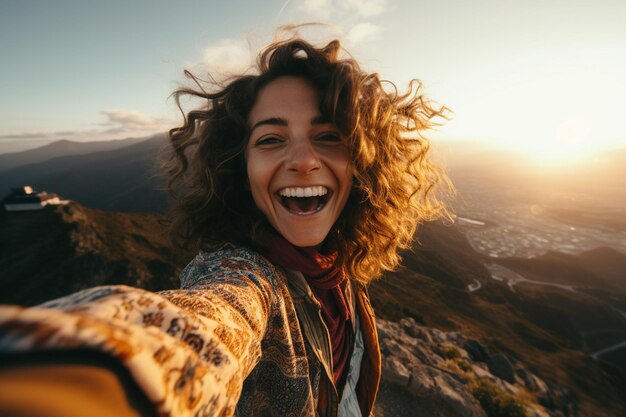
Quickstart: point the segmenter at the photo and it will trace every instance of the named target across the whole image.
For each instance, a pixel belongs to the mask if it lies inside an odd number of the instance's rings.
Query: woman
[[[187,113],[184,125],[169,132],[173,151],[166,167],[176,204],[171,214],[173,232],[181,244],[201,250],[181,274],[181,289],[154,294],[128,287],[103,287],[86,290],[32,309],[5,308],[0,311],[1,349],[15,351],[43,352],[75,350],[104,353],[125,366],[122,372],[98,359],[86,359],[87,365],[111,371],[119,380],[130,379],[137,389],[124,389],[130,399],[143,396],[162,415],[368,416],[373,410],[381,369],[374,317],[365,284],[398,264],[398,250],[409,245],[418,222],[435,217],[441,208],[431,190],[441,176],[428,160],[428,144],[419,136],[444,109],[434,110],[416,90],[400,96],[393,87],[386,92],[376,74],[364,73],[353,59],[340,59],[340,44],[335,40],[321,49],[298,39],[270,44],[258,58],[258,74],[235,77],[226,86],[209,85],[209,91],[195,78],[200,90],[182,89],[175,96],[189,94],[206,100],[205,107]]]

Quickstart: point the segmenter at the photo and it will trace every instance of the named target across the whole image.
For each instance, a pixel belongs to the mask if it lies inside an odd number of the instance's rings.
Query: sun
[[[584,120],[572,119],[561,121],[557,126],[555,134],[552,138],[540,139],[533,141],[527,141],[520,145],[522,151],[527,154],[533,162],[540,165],[553,166],[567,165],[582,162],[588,159],[593,151],[593,142],[589,136],[589,130],[588,125]]]

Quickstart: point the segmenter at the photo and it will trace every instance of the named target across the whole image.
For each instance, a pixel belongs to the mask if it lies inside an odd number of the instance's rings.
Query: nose
[[[309,140],[299,140],[291,144],[286,160],[285,165],[286,169],[290,171],[302,174],[308,174],[321,168],[321,162],[318,154],[316,150]]]

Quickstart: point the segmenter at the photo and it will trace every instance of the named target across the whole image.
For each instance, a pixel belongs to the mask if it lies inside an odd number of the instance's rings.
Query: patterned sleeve
[[[260,274],[267,272],[245,259],[232,258],[206,259],[199,255],[181,275],[182,289],[155,293],[124,286],[112,286],[92,288],[31,308],[0,306],[0,352],[34,351],[63,349],[90,348],[112,355],[124,363],[137,383],[156,407],[160,415],[185,416],[229,416],[233,415],[245,379],[260,358],[261,342],[267,327],[267,319],[275,299],[271,279]]]

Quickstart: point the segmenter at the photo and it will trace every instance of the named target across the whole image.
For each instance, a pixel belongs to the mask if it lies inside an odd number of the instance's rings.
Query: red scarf
[[[335,264],[338,254],[333,241],[327,245],[330,253],[324,253],[313,248],[303,248],[294,246],[283,237],[274,231],[270,231],[263,236],[264,254],[269,260],[278,265],[288,269],[302,272],[312,290],[321,305],[322,316],[330,334],[333,359],[333,376],[335,384],[338,388],[342,388],[346,378],[350,360],[354,335],[352,327],[350,309],[343,290],[347,282],[346,277]]]

